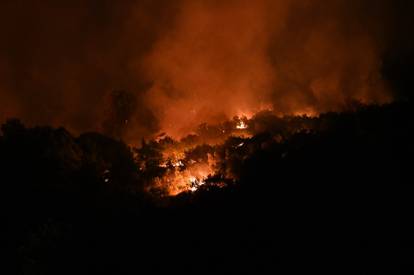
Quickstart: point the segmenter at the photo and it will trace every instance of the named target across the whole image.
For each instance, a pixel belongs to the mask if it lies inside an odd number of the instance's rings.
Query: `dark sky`
[[[139,1],[81,0],[60,1],[50,0],[2,0],[0,6],[0,120],[4,121],[7,117],[19,117],[29,124],[42,124],[63,125],[76,133],[88,130],[99,130],[106,112],[108,95],[112,90],[125,89],[134,93],[137,99],[134,123],[129,131],[129,138],[138,138],[160,130],[171,130],[171,119],[178,121],[184,116],[190,117],[178,124],[184,131],[203,120],[210,121],[248,109],[256,110],[263,105],[270,105],[281,113],[298,112],[303,110],[322,111],[340,108],[347,99],[361,99],[370,102],[383,101],[403,95],[411,79],[407,71],[412,64],[413,1],[393,0],[273,1],[269,0],[251,1],[236,0],[222,1],[162,1],[143,0]]]

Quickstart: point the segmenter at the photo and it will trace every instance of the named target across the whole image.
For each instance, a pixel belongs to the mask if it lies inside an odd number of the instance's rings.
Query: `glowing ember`
[[[201,180],[199,180],[195,177],[191,176],[189,180],[190,181],[190,185],[191,185],[189,189],[192,193],[193,192],[197,191],[199,187],[205,184],[205,181]]]
[[[236,128],[237,129],[241,129],[239,130],[247,129],[248,127],[246,123],[243,121],[241,120],[237,123]]]
[[[184,165],[182,161],[180,160],[174,163],[173,164],[174,167],[184,167]]]

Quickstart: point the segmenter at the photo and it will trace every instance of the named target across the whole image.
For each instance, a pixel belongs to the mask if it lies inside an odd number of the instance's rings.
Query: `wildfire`
[[[236,129],[243,130],[243,129],[247,129],[248,127],[246,123],[243,121],[241,120],[237,123],[236,128]]]
[[[227,158],[229,154],[227,150],[238,152],[242,152],[249,148],[249,144],[248,140],[252,137],[252,131],[261,131],[262,127],[267,127],[269,119],[276,119],[279,125],[281,123],[280,129],[290,129],[291,133],[295,133],[298,127],[302,129],[303,125],[294,126],[292,129],[280,122],[290,123],[290,119],[278,118],[275,112],[268,112],[258,113],[249,119],[246,115],[240,116],[234,116],[233,118],[218,124],[202,124],[198,127],[196,132],[185,137],[180,140],[175,140],[164,133],[159,135],[152,141],[143,145],[140,170],[144,172],[148,169],[150,183],[148,188],[152,193],[159,194],[163,196],[175,196],[184,192],[195,192],[203,186],[208,189],[212,186],[217,187],[222,187],[226,186],[226,182],[232,182],[234,176],[223,164],[223,157]],[[308,117],[312,114],[308,112],[300,115]],[[160,169],[152,169],[157,166]],[[269,127],[274,127],[272,123]],[[231,143],[226,143],[229,139]]]
[[[205,184],[205,181],[204,180],[200,180],[193,176],[191,176],[189,180],[190,180],[191,187],[188,189],[193,192],[197,191],[197,190],[200,186]]]
[[[205,184],[208,177],[214,173],[213,169],[207,162],[202,164],[194,165],[184,170],[174,169],[171,170],[162,177],[155,180],[155,186],[166,191],[167,195],[171,196],[175,196],[183,192],[194,192],[198,190],[201,186]]]
[[[177,161],[171,165],[175,166],[173,167],[184,167],[184,165],[182,161],[180,160],[178,161]]]
[[[293,113],[294,116],[300,116],[311,117],[315,117],[319,114],[314,109],[310,108],[305,108],[307,109],[299,110]]]
[[[148,187],[148,191],[155,194],[161,194],[161,196],[175,196],[184,192],[195,192],[202,186],[206,184],[207,179],[215,174],[215,161],[214,156],[207,151],[212,148],[206,145],[199,147],[198,143],[189,145],[184,142],[175,141],[161,147],[157,147],[162,151],[159,159],[158,166],[160,169],[157,175],[153,178],[151,183]],[[164,141],[159,140],[158,141],[146,146],[151,146],[156,147]],[[144,153],[152,151],[147,148],[142,151]],[[155,163],[153,159],[149,161],[153,164]],[[143,172],[146,169],[146,165],[143,165],[144,169]],[[197,150],[195,153],[192,151]]]

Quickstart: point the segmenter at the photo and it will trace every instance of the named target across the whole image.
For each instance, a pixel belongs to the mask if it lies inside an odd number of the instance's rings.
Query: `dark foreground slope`
[[[413,112],[410,104],[400,103],[382,107],[365,107],[353,113],[327,114],[318,119],[316,129],[296,133],[286,141],[278,142],[269,132],[258,135],[247,141],[255,149],[242,158],[228,159],[229,165],[237,166],[238,182],[230,187],[204,189],[192,194],[184,194],[159,204],[143,192],[142,179],[128,147],[121,143],[98,134],[87,134],[75,138],[63,129],[39,128],[27,129],[17,121],[11,121],[3,125],[0,141],[1,213],[1,248],[5,254],[2,274],[166,274],[175,272],[199,274],[297,274],[310,272],[336,274],[393,274],[410,269],[412,229],[409,225],[413,217],[412,158],[414,151],[412,124]]]

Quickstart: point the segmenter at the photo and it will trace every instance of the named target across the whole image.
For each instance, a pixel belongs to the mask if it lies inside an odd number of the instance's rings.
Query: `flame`
[[[207,188],[214,186],[222,187],[227,185],[227,180],[231,181],[235,179],[233,174],[222,171],[221,162],[218,158],[221,154],[214,148],[220,148],[228,138],[240,138],[239,142],[232,145],[233,148],[237,150],[248,146],[247,140],[253,136],[254,131],[260,130],[260,125],[255,121],[257,113],[250,119],[244,114],[241,116],[236,116],[228,120],[218,124],[203,124],[197,134],[186,136],[188,137],[197,137],[188,143],[185,137],[179,141],[174,140],[164,133],[155,137],[154,142],[160,144],[167,144],[162,149],[162,162],[158,165],[167,172],[155,178],[153,183],[150,189],[162,190],[162,194],[169,196],[175,196],[184,192],[195,192],[208,183]],[[314,117],[318,115],[313,109],[308,108],[291,114],[296,117]],[[202,148],[205,144],[209,149],[206,151],[195,152],[195,158],[192,154],[197,148]],[[292,133],[299,129],[302,131],[307,127],[302,126],[293,126]],[[218,183],[208,179],[213,179],[221,178],[221,175],[225,179]],[[283,118],[285,117],[274,111],[268,111],[273,115]],[[276,136],[274,140],[282,141],[282,136]],[[167,143],[163,140],[167,138]]]
[[[155,187],[165,190],[168,196],[175,196],[181,193],[186,192],[194,192],[198,190],[202,185],[204,185],[209,176],[214,175],[214,170],[212,166],[208,163],[200,163],[202,164],[197,164],[183,170],[173,169],[164,176],[160,178],[156,178],[154,183]]]
[[[299,116],[312,117],[316,117],[318,116],[318,112],[315,109],[311,108],[303,108],[303,109],[293,112],[293,116]]]
[[[237,129],[241,129],[239,130],[247,129],[248,127],[246,123],[243,121],[241,120],[237,123],[236,128]]]
[[[155,178],[152,184],[148,187],[148,191],[158,190],[159,191],[166,196],[175,196],[184,192],[195,192],[202,186],[206,184],[206,180],[211,176],[215,174],[215,158],[210,154],[207,155],[207,160],[191,159],[186,158],[186,152],[194,148],[197,145],[189,146],[179,145],[175,144],[170,147],[165,148],[163,152],[163,160],[159,165],[160,168],[164,168],[166,171],[163,175]]]

